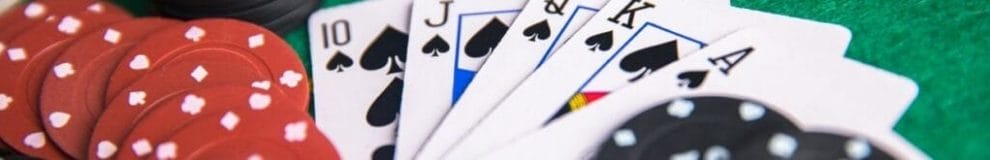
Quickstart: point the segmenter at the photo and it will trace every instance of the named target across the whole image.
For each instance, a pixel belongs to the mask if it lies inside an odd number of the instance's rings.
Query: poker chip
[[[238,50],[227,50],[208,48],[203,48],[182,53],[152,69],[129,87],[121,91],[119,95],[108,102],[104,111],[97,122],[90,138],[89,153],[96,153],[100,144],[119,144],[144,112],[149,110],[171,96],[184,96],[179,94],[183,91],[220,85],[237,84],[265,89],[271,88],[272,82],[268,72],[247,56],[249,53],[238,52]],[[301,110],[298,106],[291,106],[292,109]],[[95,154],[90,158],[97,158]],[[280,90],[271,90],[277,92]]]
[[[0,22],[4,22],[4,25],[0,25],[0,41],[7,41],[22,33],[30,28],[55,17],[51,17],[51,15],[61,16],[86,10],[96,11],[100,11],[104,10],[102,3],[94,3],[97,1],[91,0],[76,0],[70,1],[48,0],[37,0],[23,5],[12,8],[7,12],[0,16]],[[118,9],[114,9],[110,12],[115,12],[119,11]]]
[[[251,139],[263,139],[275,141],[279,144],[286,146],[295,152],[298,159],[339,159],[335,150],[331,144],[316,127],[314,123],[305,112],[286,107],[269,107],[264,109],[244,108],[238,108],[200,118],[192,124],[187,125],[172,135],[165,141],[155,146],[154,159],[185,159],[194,153],[213,143],[221,142],[226,139],[245,137],[251,137]]]
[[[234,138],[231,138],[209,144],[189,155],[189,159],[302,159],[294,152],[289,148],[279,143],[279,140],[274,140],[249,137],[238,137]]]
[[[822,132],[814,132],[786,133],[780,132],[764,137],[750,139],[750,142],[744,146],[734,155],[740,159],[819,159],[823,160],[830,159],[896,159],[886,152],[875,146],[864,138],[855,138],[837,134]]]
[[[169,27],[147,37],[145,41],[133,47],[114,71],[107,90],[106,99],[112,99],[121,91],[150,70],[153,70],[164,62],[169,61],[182,53],[194,51],[205,51],[209,50],[242,53],[235,55],[261,63],[248,66],[258,66],[257,70],[266,72],[274,81],[263,85],[280,88],[289,96],[300,102],[309,101],[309,84],[302,64],[291,47],[276,35],[260,27],[239,21],[226,19],[206,19],[187,22],[181,25]],[[298,106],[303,110],[308,106]]]
[[[0,132],[0,136],[12,147],[20,152],[30,156],[48,159],[56,159],[64,156],[56,147],[50,144],[38,117],[38,95],[45,76],[51,67],[49,64],[73,41],[75,37],[110,23],[130,19],[129,15],[121,9],[102,2],[94,2],[78,12],[62,16],[56,15],[48,17],[44,22],[31,27],[6,44],[3,60],[0,60],[0,73],[10,76],[0,81],[0,97],[4,102],[0,111],[0,126],[17,126],[15,127],[4,127]]]
[[[597,159],[677,159],[689,157],[711,159],[732,157],[734,149],[739,148],[740,143],[751,137],[782,132],[797,132],[798,128],[782,115],[760,103],[743,99],[711,96],[712,97],[690,97],[678,99],[658,105],[633,117],[613,132],[610,138],[603,143],[595,155]]]
[[[295,28],[305,23],[309,15],[319,8],[322,1],[314,0],[254,0],[240,1],[229,3],[221,3],[218,1],[196,2],[176,1],[167,1],[162,0],[154,2],[162,15],[179,19],[191,20],[207,18],[229,18],[241,20],[263,26],[277,33],[282,34],[287,33],[290,29]]]
[[[117,64],[127,49],[144,38],[148,34],[161,27],[180,23],[179,21],[159,18],[143,18],[118,23],[108,26],[104,29],[92,32],[81,37],[56,59],[53,64],[52,74],[47,74],[41,93],[40,111],[45,128],[53,143],[58,145],[66,153],[73,157],[80,158],[84,157],[89,139],[90,132],[98,117],[102,113],[104,102],[104,90],[108,80],[110,72]],[[72,74],[65,73],[70,70]]]
[[[302,25],[308,20],[309,15],[319,8],[319,3],[322,1],[314,0],[297,0],[300,1],[304,1],[303,5],[300,5],[301,8],[297,8],[286,14],[276,19],[262,25],[272,30],[277,33],[284,34],[288,33],[289,31]]]
[[[270,92],[262,88],[257,88],[246,85],[228,85],[224,86],[213,87],[177,94],[150,108],[146,110],[127,136],[120,147],[118,147],[119,153],[115,158],[120,159],[137,159],[149,155],[152,148],[151,144],[156,144],[161,142],[175,131],[203,115],[211,115],[238,108],[249,108],[286,107],[295,106],[292,101],[286,101],[290,98],[276,92]],[[111,151],[102,150],[98,148],[96,153],[98,158],[109,158]],[[109,142],[104,145],[114,145]]]

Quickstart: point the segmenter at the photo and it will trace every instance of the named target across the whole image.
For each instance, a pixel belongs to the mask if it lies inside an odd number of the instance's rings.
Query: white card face
[[[372,154],[394,154],[389,152],[374,152],[378,150],[390,150],[394,148],[397,114],[403,86],[403,64],[405,60],[408,17],[412,1],[404,0],[395,1],[369,1],[320,10],[312,15],[309,22],[309,28],[313,65],[315,113],[317,125],[331,139],[343,159],[369,159],[382,156]]]
[[[423,157],[436,156],[446,150],[444,146],[436,144],[424,144],[452,105],[472,80],[475,74],[499,43],[525,2],[524,0],[493,1],[475,0],[444,1],[430,0],[415,0],[411,20],[411,30],[408,53],[409,59],[406,81],[412,85],[405,87],[403,106],[416,106],[414,107],[403,107],[398,139],[397,159],[410,159],[418,153]]]
[[[918,151],[891,132],[891,125],[909,104],[917,93],[917,86],[908,79],[854,61],[837,58],[827,58],[828,52],[843,51],[849,37],[838,41],[824,41],[820,38],[835,39],[834,33],[849,32],[839,27],[802,29],[804,34],[781,34],[781,28],[768,27],[741,31],[718,42],[631,85],[609,95],[579,111],[564,116],[532,134],[521,138],[486,157],[492,159],[516,158],[577,159],[591,157],[600,144],[610,138],[609,134],[630,118],[664,101],[684,96],[701,95],[729,95],[751,99],[766,103],[772,108],[788,117],[801,128],[806,129],[824,126],[853,131],[875,141],[885,142],[889,152],[910,159],[924,157]]]
[[[461,141],[456,148],[460,150],[485,151],[503,144],[527,131],[538,129],[552,118],[583,107],[612,91],[644,77],[704,46],[708,43],[743,27],[759,24],[772,24],[798,26],[819,26],[825,24],[730,7],[711,7],[711,2],[695,3],[673,0],[656,3],[636,0],[613,0],[607,5],[546,62],[508,96]],[[830,52],[830,57],[841,57],[843,52]]]

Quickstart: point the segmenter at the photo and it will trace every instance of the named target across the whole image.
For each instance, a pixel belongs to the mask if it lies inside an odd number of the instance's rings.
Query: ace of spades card
[[[895,122],[917,93],[917,87],[908,79],[850,60],[838,57],[834,52],[843,52],[850,38],[846,29],[832,25],[822,25],[797,28],[763,26],[737,32],[635,83],[606,96],[587,108],[564,116],[532,134],[522,137],[490,154],[484,159],[517,159],[521,157],[553,159],[574,159],[590,156],[603,141],[612,140],[611,132],[629,118],[664,101],[683,96],[712,95],[731,95],[735,97],[745,97],[768,103],[789,118],[803,130],[810,131],[824,130],[829,131],[839,130],[858,134],[876,144],[892,155],[900,155],[902,159],[919,159],[925,156],[891,130]],[[779,34],[781,32],[802,34]]]
[[[399,129],[397,157],[401,159],[410,158],[419,151],[421,158],[430,157],[443,150],[432,147],[444,143],[424,144],[436,141],[445,141],[445,138],[435,138],[427,141],[448,110],[471,82],[475,74],[498,45],[521,8],[526,1],[522,0],[493,1],[471,0],[445,1],[417,0],[414,5],[408,54],[410,58],[408,65],[407,82],[418,85],[408,87],[403,96],[403,106],[417,106],[413,108],[403,108],[402,124]],[[421,145],[426,149],[420,149]]]
[[[311,15],[309,29],[314,72],[314,98],[316,106],[315,113],[317,125],[332,140],[344,159],[391,159],[393,155],[398,114],[403,86],[403,76],[408,36],[406,32],[408,22],[406,18],[409,13],[411,5],[411,1],[367,1],[319,11]],[[372,9],[376,12],[366,12]]]

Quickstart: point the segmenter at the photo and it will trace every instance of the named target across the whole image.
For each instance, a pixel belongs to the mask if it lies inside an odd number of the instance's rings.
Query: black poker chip
[[[270,2],[279,1],[284,1],[282,0],[153,0],[153,2],[161,8],[166,6],[172,8],[183,8],[188,10],[209,11],[223,12],[224,11],[233,11],[242,10],[253,7]]]
[[[712,159],[729,158],[733,155],[732,151],[741,147],[742,143],[752,137],[758,137],[778,133],[792,133],[799,132],[796,126],[784,116],[758,102],[737,98],[709,96],[682,98],[661,104],[639,114],[626,122],[612,133],[608,140],[603,143],[595,155],[596,159],[620,160],[635,159]]]
[[[891,155],[877,147],[864,138],[853,138],[836,134],[820,132],[805,132],[803,133],[776,133],[764,138],[754,138],[749,141],[748,144],[740,148],[735,155],[739,159],[797,159],[820,160],[851,159],[865,159],[878,160],[895,159]]]
[[[300,7],[276,19],[261,25],[267,27],[274,32],[281,34],[285,34],[293,29],[305,24],[308,20],[309,16],[318,9],[319,9],[321,1],[319,0],[297,0],[300,1],[304,1],[303,5],[298,5]]]
[[[302,25],[308,20],[308,16],[320,7],[321,0],[238,0],[234,1],[230,0],[154,0],[156,7],[161,15],[163,16],[185,20],[191,20],[207,18],[231,18],[249,22],[260,25],[280,34],[284,34]],[[225,1],[232,1],[228,3],[220,3]]]

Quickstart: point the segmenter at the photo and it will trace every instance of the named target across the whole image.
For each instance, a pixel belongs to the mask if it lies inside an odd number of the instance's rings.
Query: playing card
[[[517,159],[521,157],[551,159],[572,159],[587,158],[604,141],[609,140],[609,133],[629,118],[657,104],[675,97],[695,95],[732,95],[738,97],[746,97],[767,103],[775,110],[784,114],[804,130],[840,129],[857,133],[875,142],[880,142],[888,152],[906,159],[917,159],[925,156],[893,132],[890,127],[911,102],[918,90],[916,85],[908,79],[854,61],[841,58],[825,58],[826,52],[841,51],[848,39],[844,41],[820,41],[818,36],[835,37],[825,33],[808,36],[796,34],[780,34],[781,28],[768,27],[748,29],[732,35],[680,61],[662,69],[644,79],[609,95],[581,110],[562,117],[536,132],[520,139],[490,154],[488,159]],[[810,31],[835,32],[848,32],[840,27],[803,29]]]
[[[826,24],[731,7],[711,7],[711,3],[692,3],[674,0],[655,3],[638,0],[613,0],[556,53],[508,96],[457,145],[457,150],[451,151],[450,155],[464,155],[469,157],[492,149],[529,130],[538,129],[550,119],[581,108],[606,95],[611,91],[636,81],[652,73],[719,38],[740,28],[757,24],[776,24],[784,26],[816,27]],[[822,56],[840,57],[844,52],[835,51]],[[848,32],[834,33],[848,37]]]
[[[521,0],[486,1],[482,0],[462,0],[456,1],[416,0],[414,4],[408,53],[409,58],[406,77],[407,84],[417,84],[408,86],[403,94],[403,106],[416,106],[403,108],[399,136],[397,159],[410,159],[419,150],[420,158],[429,159],[447,149],[442,143],[435,143],[431,141],[444,141],[442,138],[425,141],[440,122],[447,111],[463,92],[465,87],[471,82],[475,74],[499,43],[525,2]],[[418,149],[422,144],[425,149]]]
[[[313,64],[314,84],[315,118],[318,126],[334,143],[343,159],[371,159],[375,157],[392,157],[394,147],[396,125],[403,86],[403,71],[406,52],[408,22],[406,18],[410,14],[411,0],[393,0],[391,1],[368,1],[321,10],[313,14],[310,19],[309,28]]]

